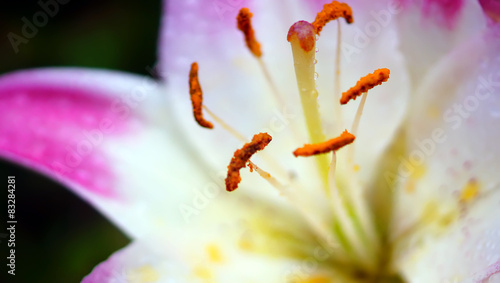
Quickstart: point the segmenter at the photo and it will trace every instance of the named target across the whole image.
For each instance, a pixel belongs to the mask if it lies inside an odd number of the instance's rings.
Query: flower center
[[[330,212],[327,219],[320,219],[305,208],[302,199],[291,183],[284,184],[249,160],[253,154],[265,148],[273,138],[267,133],[257,134],[249,141],[202,104],[202,92],[198,77],[198,66],[196,62],[192,64],[189,80],[194,117],[200,126],[211,129],[214,125],[203,118],[202,109],[215,121],[233,136],[245,143],[243,147],[237,150],[230,162],[226,181],[226,191],[234,191],[241,180],[239,171],[248,165],[251,171],[255,171],[266,180],[294,205],[310,225],[320,241],[329,246],[335,245],[335,256],[342,262],[352,267],[351,273],[360,271],[364,274],[370,274],[370,278],[380,278],[380,274],[386,272],[381,241],[374,226],[374,222],[354,172],[360,169],[353,161],[354,146],[349,146],[346,158],[342,159],[337,174],[337,150],[354,142],[360,120],[367,96],[367,91],[388,80],[390,71],[384,68],[361,78],[356,85],[340,95],[340,22],[338,26],[337,55],[334,81],[336,85],[334,101],[340,106],[362,96],[350,133],[346,130],[337,137],[327,140],[320,116],[317,102],[319,94],[316,88],[316,43],[323,28],[328,22],[343,17],[348,24],[353,22],[352,9],[346,4],[334,1],[325,5],[322,11],[318,13],[313,23],[302,21],[297,22],[290,27],[287,38],[291,45],[298,90],[310,143],[296,149],[293,153],[296,157],[314,157],[323,188],[323,197],[327,200]],[[237,17],[238,27],[243,33],[247,47],[258,62],[267,81],[270,85],[277,103],[281,103],[283,99],[272,79],[262,58],[263,54],[251,23],[252,15],[248,8],[242,8]]]

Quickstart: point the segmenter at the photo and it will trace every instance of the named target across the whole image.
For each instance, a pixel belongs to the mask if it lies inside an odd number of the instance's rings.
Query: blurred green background
[[[156,60],[156,44],[160,21],[161,0],[144,1],[122,0],[65,0],[68,4],[59,4],[59,10],[28,42],[18,46],[19,50],[16,54],[7,36],[11,32],[22,36],[23,16],[32,21],[34,14],[42,10],[38,0],[34,1],[17,0],[15,1],[2,1],[0,9],[0,74],[22,69],[49,66],[75,66],[112,69],[142,74],[147,74],[146,67],[154,65]],[[0,159],[0,179],[4,180],[5,187],[2,191],[2,202],[6,201],[7,187],[7,175],[16,175],[16,211],[18,222],[16,229],[16,277],[8,275],[6,265],[7,250],[5,228],[0,231],[2,264],[0,282],[78,282],[91,271],[93,267],[107,258],[115,251],[127,245],[129,241],[123,234],[91,207],[65,188],[39,175],[9,163]],[[0,228],[5,226],[6,211],[1,213],[2,217]],[[6,203],[0,207],[6,209]],[[51,0],[40,0],[46,2]]]

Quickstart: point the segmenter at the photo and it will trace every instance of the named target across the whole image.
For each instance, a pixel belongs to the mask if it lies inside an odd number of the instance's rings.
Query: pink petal
[[[500,1],[496,0],[478,0],[481,5],[486,15],[490,17],[492,21],[496,22],[500,22]]]
[[[418,87],[424,76],[433,65],[442,57],[452,51],[454,47],[462,43],[482,30],[486,25],[486,19],[483,14],[479,5],[476,1],[426,1],[405,1],[400,12],[394,15],[397,22],[401,44],[401,48],[408,63],[413,87]]]
[[[179,201],[188,202],[192,192],[186,189],[195,187],[186,175],[196,180],[205,180],[197,175],[202,167],[200,161],[189,158],[189,153],[182,149],[182,138],[171,129],[175,124],[170,124],[167,108],[159,91],[160,84],[144,77],[105,71],[62,68],[24,71],[5,75],[0,78],[0,107],[3,117],[0,127],[0,156],[38,171],[62,183],[87,200],[131,236],[138,236],[153,229],[162,221],[174,225],[184,222],[178,208]],[[182,200],[183,192],[186,199]]]
[[[98,147],[105,136],[119,136],[127,132],[133,131],[132,117],[114,109],[116,97],[111,96],[105,85],[81,85],[86,74],[84,71],[72,70],[65,71],[51,70],[35,70],[6,75],[0,78],[0,110],[3,116],[0,126],[0,154],[6,158],[40,171],[66,184],[76,186],[94,194],[107,197],[117,196],[114,191],[115,177],[111,171],[106,157]],[[118,74],[109,74],[112,80],[121,79]]]

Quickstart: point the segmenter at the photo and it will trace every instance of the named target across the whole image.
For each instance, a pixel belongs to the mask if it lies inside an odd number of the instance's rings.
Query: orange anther
[[[324,26],[330,21],[335,20],[341,17],[343,17],[349,24],[353,23],[352,11],[349,5],[335,1],[331,3],[323,5],[323,10],[316,15],[315,21],[311,24],[314,26],[316,34],[319,35]]]
[[[228,172],[227,176],[225,180],[226,186],[226,191],[233,191],[237,189],[238,185],[241,180],[240,169],[244,168],[252,155],[259,151],[263,149],[271,142],[272,138],[269,134],[265,133],[259,133],[253,137],[251,142],[247,143],[240,149],[235,151],[234,155],[230,162],[228,166]]]
[[[320,154],[327,153],[331,151],[335,151],[351,143],[355,140],[355,136],[349,133],[346,129],[340,136],[321,143],[313,144],[307,144],[300,148],[296,149],[293,153],[295,157],[302,156],[306,156],[304,157]]]
[[[357,82],[355,86],[351,88],[342,94],[340,101],[341,104],[347,104],[351,99],[355,100],[357,96],[359,96],[364,93],[376,86],[382,84],[382,82],[386,82],[389,78],[390,70],[386,68],[376,70],[373,74],[368,74],[367,76],[363,77]]]
[[[195,61],[191,66],[190,74],[189,75],[189,79],[190,95],[192,103],[194,117],[196,121],[200,126],[211,129],[213,128],[213,124],[203,118],[202,110],[202,106],[203,98],[202,93],[201,86],[198,79],[198,65]]]
[[[251,19],[253,15],[248,8],[242,8],[239,12],[237,17],[237,21],[238,29],[244,33],[246,44],[247,46],[254,56],[261,57],[262,55],[260,44],[256,39],[254,31],[251,23]]]

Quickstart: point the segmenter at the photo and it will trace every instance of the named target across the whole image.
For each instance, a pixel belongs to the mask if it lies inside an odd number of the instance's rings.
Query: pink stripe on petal
[[[0,111],[2,118],[0,125],[0,154],[11,160],[20,162],[36,169],[47,172],[54,177],[64,182],[74,183],[98,195],[109,197],[114,195],[113,189],[114,178],[105,155],[100,146],[105,139],[111,136],[117,135],[129,130],[123,113],[113,107],[114,103],[112,98],[89,90],[72,88],[68,86],[50,86],[41,84],[37,86],[28,81],[24,84],[16,84],[6,83],[0,84]]]
[[[493,22],[500,22],[500,1],[498,0],[479,0],[479,2],[482,8],[486,15],[488,15]]]
[[[494,275],[496,275],[500,273],[500,261],[497,262],[489,266],[488,267],[482,276],[479,276],[479,279],[475,282],[484,283],[493,282],[495,281],[490,281]]]
[[[448,28],[453,28],[458,20],[462,10],[464,6],[464,0],[424,0],[422,4],[422,14],[426,17],[434,19],[437,23],[443,25]]]

